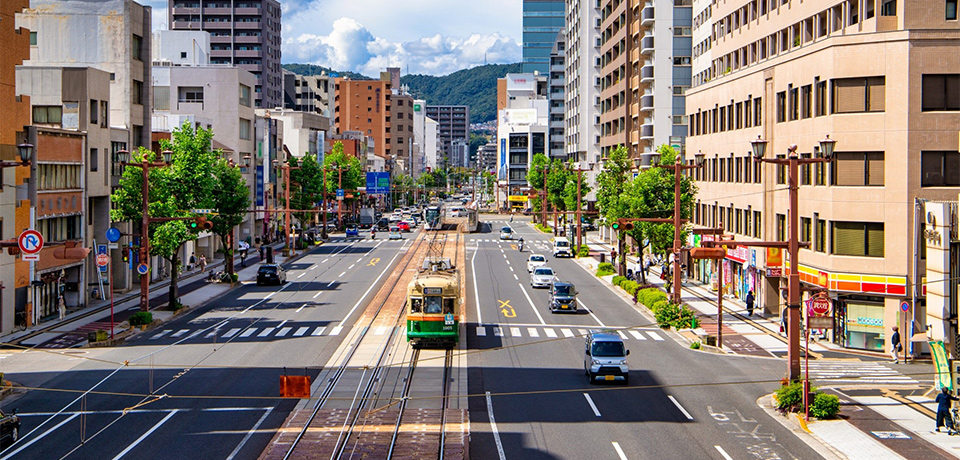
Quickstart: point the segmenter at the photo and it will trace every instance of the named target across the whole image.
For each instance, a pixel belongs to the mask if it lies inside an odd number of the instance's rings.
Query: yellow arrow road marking
[[[509,304],[510,300],[504,301],[497,299],[500,304],[500,309],[504,316],[510,318],[516,317],[515,309]]]
[[[376,264],[382,259],[378,258],[372,258],[368,264],[366,265],[369,266],[376,266]]]

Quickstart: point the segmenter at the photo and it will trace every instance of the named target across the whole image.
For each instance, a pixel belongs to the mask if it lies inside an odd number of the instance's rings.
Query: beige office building
[[[695,27],[709,27],[709,39],[694,44],[694,68],[701,70],[686,98],[689,126],[687,152],[706,154],[705,167],[694,174],[699,186],[694,222],[704,227],[722,226],[738,239],[784,240],[788,234],[786,171],[773,165],[760,165],[750,158],[751,141],[759,136],[768,141],[767,157],[785,155],[790,144],[797,144],[801,156],[818,156],[818,141],[828,135],[836,141],[836,160],[827,166],[800,168],[799,235],[811,247],[800,250],[800,277],[805,288],[826,288],[834,301],[835,331],[831,339],[847,347],[875,350],[888,349],[884,342],[897,322],[900,302],[917,297],[916,318],[924,318],[923,288],[915,288],[916,274],[925,271],[923,253],[914,258],[923,229],[923,209],[915,200],[955,200],[960,186],[960,156],[957,137],[960,126],[960,28],[955,0],[763,0],[698,1],[694,2]],[[731,252],[723,263],[726,292],[742,297],[750,288],[758,291],[758,299],[767,314],[778,315],[784,303],[781,288],[785,286],[763,250],[742,248]],[[707,282],[716,268],[704,262],[694,264],[695,275]],[[919,320],[916,329],[906,328],[907,336],[923,330]]]

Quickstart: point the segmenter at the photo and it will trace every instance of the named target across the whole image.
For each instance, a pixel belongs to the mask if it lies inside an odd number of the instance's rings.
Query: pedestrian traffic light
[[[190,221],[189,227],[193,230],[211,230],[213,227],[213,223],[209,221],[204,217],[197,217]]]

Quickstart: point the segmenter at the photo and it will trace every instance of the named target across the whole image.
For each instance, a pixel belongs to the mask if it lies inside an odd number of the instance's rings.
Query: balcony
[[[263,58],[263,50],[236,50],[234,55],[238,58]]]
[[[236,15],[254,15],[259,16],[262,12],[260,8],[241,8],[237,7],[239,8],[235,8],[234,13]]]
[[[237,36],[232,38],[235,43],[243,43],[262,44],[262,36]],[[215,37],[218,38],[226,38],[229,44],[231,37]],[[212,42],[214,37],[210,37]]]
[[[564,72],[566,67],[562,64],[554,64],[550,66],[550,72]]]
[[[640,128],[640,134],[641,140],[652,140],[654,136],[654,126],[652,122],[653,121],[649,121],[644,123]]]
[[[223,8],[213,7],[208,7],[203,9],[203,14],[208,15],[232,15],[232,9],[228,7]]]
[[[652,4],[648,4],[642,9],[641,14],[641,25],[646,26],[652,26],[655,21],[655,9]]]
[[[228,44],[232,43],[232,38],[234,37],[226,36],[211,36],[210,38],[211,44]]]
[[[261,29],[261,22],[236,22],[234,26],[237,29]],[[229,25],[231,23],[224,23]]]
[[[230,30],[233,23],[231,22],[221,22],[207,21],[203,23],[203,30],[217,29],[217,30],[221,29],[225,29]]]
[[[210,51],[210,58],[225,58],[229,59],[232,58],[232,51],[229,49],[223,50],[215,49]]]
[[[198,21],[175,20],[173,23],[173,28],[180,30],[202,30],[203,28],[202,24]]]
[[[181,7],[175,6],[172,10],[172,15],[196,15],[200,14],[200,8],[198,7],[195,8],[191,7]]]
[[[654,49],[654,37],[650,36],[645,36],[641,41],[641,54],[647,55],[653,53]]]
[[[550,95],[550,100],[553,101],[564,101],[564,93],[562,92],[551,92]]]
[[[654,97],[651,93],[650,95],[643,95],[640,99],[640,111],[652,111],[654,108]]]
[[[640,81],[643,83],[654,82],[654,66],[651,64],[645,64],[640,70]]]
[[[562,135],[551,135],[550,138],[550,142],[562,143],[564,140],[564,136]]]

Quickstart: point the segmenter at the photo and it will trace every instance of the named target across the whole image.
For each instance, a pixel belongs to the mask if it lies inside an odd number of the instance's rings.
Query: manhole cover
[[[902,432],[898,431],[871,431],[875,436],[881,439],[911,439],[911,437]]]

